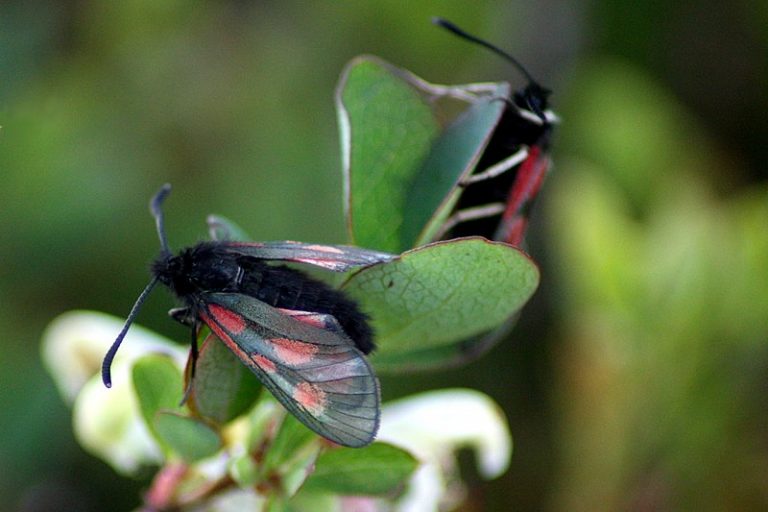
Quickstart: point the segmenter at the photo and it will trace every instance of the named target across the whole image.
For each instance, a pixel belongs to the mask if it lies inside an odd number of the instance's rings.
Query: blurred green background
[[[475,387],[493,396],[506,410],[516,442],[509,473],[494,482],[481,482],[466,463],[470,494],[464,510],[768,510],[768,173],[768,5],[763,1],[633,2],[618,0],[583,2],[454,1],[394,2],[198,2],[129,0],[117,2],[31,0],[0,3],[0,164],[4,199],[0,211],[0,333],[3,337],[0,370],[0,501],[4,510],[127,510],[136,506],[148,480],[124,480],[81,450],[72,437],[69,414],[40,363],[38,344],[45,325],[60,312],[85,307],[124,316],[147,280],[147,264],[159,249],[146,201],[164,181],[175,185],[166,209],[170,243],[177,248],[205,238],[204,216],[214,211],[236,220],[257,239],[292,239],[333,243],[343,241],[340,167],[333,90],[342,67],[352,56],[371,52],[438,84],[506,79],[523,86],[515,71],[494,56],[430,26],[429,17],[440,14],[511,51],[554,93],[552,100],[563,120],[555,146],[555,169],[533,218],[528,249],[542,265],[543,283],[512,336],[485,358],[462,369],[383,381],[384,399],[447,385]],[[170,297],[157,292],[143,310],[138,322],[185,342],[185,330],[166,319]]]

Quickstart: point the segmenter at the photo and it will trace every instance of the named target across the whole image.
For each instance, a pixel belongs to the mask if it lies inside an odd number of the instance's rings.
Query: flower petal
[[[68,403],[72,403],[83,386],[93,375],[100,371],[103,358],[112,343],[123,326],[124,320],[102,313],[90,311],[72,311],[61,315],[51,322],[43,335],[42,356],[62,395]],[[151,351],[161,352],[171,355],[182,368],[186,357],[186,349],[134,323],[129,331],[115,359],[115,365],[122,359],[132,360]]]

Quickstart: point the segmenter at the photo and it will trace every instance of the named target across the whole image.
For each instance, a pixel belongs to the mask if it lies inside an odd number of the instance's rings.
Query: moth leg
[[[188,368],[189,375],[182,399],[179,405],[181,406],[185,404],[189,398],[193,389],[196,366],[199,354],[197,339],[201,324],[201,322],[192,316],[190,347],[190,352]],[[186,321],[190,319],[188,308],[175,308],[177,309],[170,312],[181,310],[180,314],[186,315],[182,318]],[[182,323],[186,323],[185,322],[176,318],[175,316],[170,315]]]
[[[523,162],[528,156],[529,152],[527,147],[522,147],[510,156],[493,165],[481,172],[471,175],[461,182],[461,186],[465,187],[473,183],[493,178],[506,172]]]
[[[432,239],[439,240],[444,236],[455,226],[463,222],[489,217],[502,214],[505,210],[505,204],[498,202],[464,209],[456,212],[444,222],[440,229]]]

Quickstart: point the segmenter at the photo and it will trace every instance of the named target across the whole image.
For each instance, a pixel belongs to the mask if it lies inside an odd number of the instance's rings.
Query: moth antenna
[[[535,113],[546,123],[547,119],[543,112],[546,98],[549,95],[550,91],[539,84],[519,61],[509,54],[498,47],[480,38],[468,33],[451,22],[440,17],[432,17],[433,24],[444,28],[456,35],[464,39],[489,49],[509,62],[524,76],[529,83],[525,89],[523,95],[531,110]]]
[[[440,17],[433,17],[432,22],[436,25],[440,26],[450,31],[456,35],[464,39],[482,46],[490,50],[508,61],[520,71],[530,83],[537,83],[531,75],[521,63],[509,54],[498,47],[486,41],[468,33],[451,22]]]
[[[107,388],[111,388],[111,364],[125,336],[143,304],[154,287],[157,284],[158,280],[155,276],[141,293],[131,310],[122,329],[105,356],[102,365],[102,379],[104,384]]]
[[[170,184],[164,184],[161,188],[150,201],[150,211],[155,219],[157,232],[159,237],[163,254],[167,255],[171,252],[168,244],[164,226],[164,217],[162,209],[162,204],[172,189]]]

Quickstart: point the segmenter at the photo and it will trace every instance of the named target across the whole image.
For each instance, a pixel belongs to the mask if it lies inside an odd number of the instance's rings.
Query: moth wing
[[[333,316],[316,313],[277,309],[248,295],[231,293],[208,293],[203,295],[199,311],[200,317],[223,342],[253,371],[284,407],[308,427],[327,439],[344,446],[361,447],[372,442],[378,429],[380,417],[379,385],[370,364],[343,331]]]
[[[222,243],[226,250],[254,258],[304,263],[320,267],[328,270],[341,272],[378,263],[392,260],[396,255],[351,246],[339,245],[328,245],[312,244],[290,241],[264,242],[244,242],[228,241]]]

